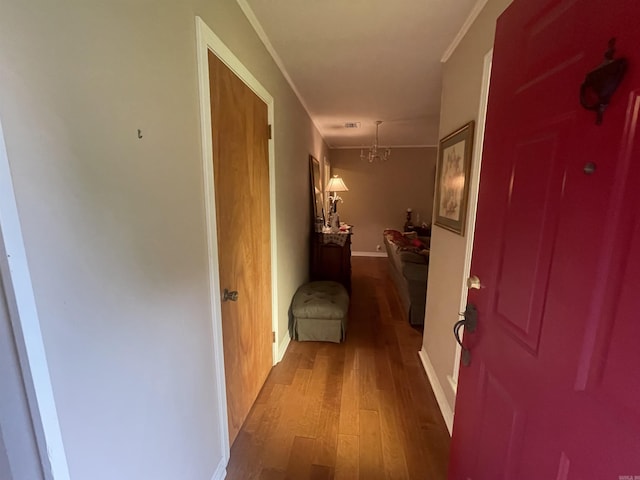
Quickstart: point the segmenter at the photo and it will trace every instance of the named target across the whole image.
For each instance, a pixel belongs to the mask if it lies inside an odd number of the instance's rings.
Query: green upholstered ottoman
[[[301,341],[326,341],[339,343],[345,338],[349,300],[349,296],[346,289],[339,283],[331,281],[316,281],[301,286],[294,295],[292,306],[294,339]]]

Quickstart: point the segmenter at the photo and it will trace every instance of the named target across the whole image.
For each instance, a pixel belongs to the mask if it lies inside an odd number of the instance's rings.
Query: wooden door
[[[210,51],[209,66],[213,157],[216,209],[219,271],[221,288],[239,292],[237,301],[222,301],[222,323],[230,443],[234,441],[272,366],[272,332],[269,179],[268,140],[268,111],[265,103]]]
[[[469,302],[478,306],[478,330],[464,333],[464,342],[471,352],[471,366],[460,368],[449,475],[454,480],[615,480],[640,478],[640,325],[636,311],[640,304],[640,143],[638,134],[640,106],[640,2],[629,0],[606,2],[599,0],[516,0],[498,20],[480,185],[472,270],[480,279],[483,288],[469,291]],[[617,56],[626,56],[630,69],[605,113],[602,125],[596,125],[596,114],[580,108],[579,90],[586,73],[600,64],[610,38],[617,37]]]

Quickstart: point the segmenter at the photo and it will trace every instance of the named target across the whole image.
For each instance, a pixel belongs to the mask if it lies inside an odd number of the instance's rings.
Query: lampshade
[[[348,189],[341,177],[334,175],[329,181],[325,189],[330,192],[337,192],[348,191]]]

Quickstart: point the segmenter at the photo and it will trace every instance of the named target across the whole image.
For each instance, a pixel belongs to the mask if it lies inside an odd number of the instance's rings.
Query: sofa
[[[384,243],[389,261],[389,269],[408,319],[410,325],[422,325],[424,320],[429,257],[430,237],[418,237],[415,232],[405,233],[394,230],[384,230],[383,235]]]

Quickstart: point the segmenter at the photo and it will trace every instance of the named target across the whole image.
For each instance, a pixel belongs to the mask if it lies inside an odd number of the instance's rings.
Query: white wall
[[[0,9],[0,111],[45,347],[72,480],[210,479],[223,456],[215,413],[215,391],[207,277],[206,242],[197,94],[195,16],[199,14],[275,98],[275,120],[280,342],[287,334],[287,311],[294,289],[308,277],[309,206],[298,199],[308,197],[308,155],[326,157],[327,148],[234,0],[136,1],[131,2],[6,0]]]
[[[452,331],[453,324],[459,319],[461,292],[466,281],[464,267],[466,245],[465,238],[437,226],[432,229],[431,247],[422,354],[423,360],[428,364],[430,377],[446,419],[454,411],[455,395],[455,386],[450,379],[454,375],[456,346]],[[443,85],[440,127],[440,139],[472,120],[478,121],[477,117],[480,103],[484,58],[493,46],[496,19],[512,0],[489,0],[452,55],[443,66]],[[466,230],[470,231],[471,224]]]

